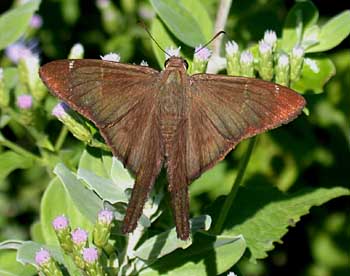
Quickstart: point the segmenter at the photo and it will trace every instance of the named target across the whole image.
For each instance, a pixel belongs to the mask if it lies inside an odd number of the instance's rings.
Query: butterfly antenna
[[[201,50],[207,46],[219,36],[222,34],[226,34],[226,32],[224,31],[219,31],[212,39],[200,48],[194,53],[197,53],[201,51]]]
[[[143,21],[140,21],[139,23],[144,29],[148,34],[150,38],[151,38],[161,51],[163,51],[166,55],[170,56],[160,45],[151,34],[147,27]]]

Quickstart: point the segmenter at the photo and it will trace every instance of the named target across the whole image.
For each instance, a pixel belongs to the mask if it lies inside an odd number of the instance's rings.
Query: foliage
[[[62,249],[51,221],[64,213],[73,229],[79,227],[89,232],[88,244],[97,246],[92,233],[96,227],[98,214],[103,209],[112,210],[115,218],[107,246],[100,247],[100,262],[109,275],[189,275],[215,275],[232,271],[256,275],[283,275],[302,273],[306,275],[346,275],[346,259],[347,249],[345,201],[350,194],[347,176],[349,118],[350,60],[348,38],[350,31],[350,10],[342,11],[332,17],[324,15],[311,1],[297,2],[287,9],[280,1],[271,1],[268,6],[259,1],[234,1],[225,26],[227,34],[223,40],[234,37],[240,48],[251,51],[254,58],[254,76],[261,76],[260,67],[261,59],[258,42],[266,29],[274,28],[278,38],[273,54],[274,67],[282,54],[288,55],[292,63],[293,48],[298,45],[304,48],[303,63],[297,78],[288,80],[290,87],[304,95],[308,103],[306,113],[290,125],[260,136],[252,154],[253,142],[245,141],[222,162],[206,173],[191,185],[192,234],[189,241],[178,241],[166,201],[165,176],[160,176],[143,212],[138,229],[126,238],[119,229],[134,180],[118,160],[111,156],[94,126],[76,113],[71,114],[75,128],[59,122],[51,113],[58,100],[49,95],[40,80],[37,71],[39,63],[34,47],[39,47],[44,61],[76,55],[73,44],[80,41],[84,47],[80,55],[93,58],[112,51],[120,54],[123,62],[138,63],[145,58],[151,66],[162,68],[166,58],[163,52],[137,23],[139,18],[150,26],[150,32],[163,49],[181,46],[181,53],[189,62],[191,71],[196,66],[192,48],[206,43],[214,34],[215,18],[219,5],[218,1],[153,0],[147,1],[97,1],[93,9],[84,2],[74,1],[33,0],[26,3],[15,1],[0,17],[0,49],[5,49],[0,61],[3,69],[0,80],[0,238],[0,275],[34,275],[38,267],[34,257],[39,248],[46,248],[68,275],[81,275],[81,271],[68,253]],[[216,72],[225,73],[227,57],[219,51],[210,61],[208,66]],[[288,242],[298,228],[307,238],[305,244]],[[23,52],[31,54],[15,60],[9,51],[19,44]],[[30,95],[33,101],[28,109],[19,102],[22,95]],[[37,11],[42,16],[43,26],[33,24],[33,16]],[[244,176],[242,185],[231,188],[233,180],[238,175]],[[309,261],[300,264],[299,255],[307,250]],[[292,262],[293,257],[298,260],[298,269]],[[245,165],[237,166],[239,160],[246,160]],[[273,80],[277,80],[277,71],[273,71]],[[287,239],[286,245],[276,245]],[[224,215],[223,205],[229,206]],[[25,220],[26,226],[19,226]]]

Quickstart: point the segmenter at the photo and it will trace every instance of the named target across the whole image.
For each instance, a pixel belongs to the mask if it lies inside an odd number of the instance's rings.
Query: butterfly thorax
[[[186,117],[186,100],[185,85],[188,79],[184,65],[178,62],[173,65],[170,60],[170,62],[166,68],[161,74],[161,82],[162,84],[159,91],[158,105],[159,111],[159,120],[162,139],[165,146],[165,154],[168,155],[171,146],[175,135],[180,126],[182,125]]]

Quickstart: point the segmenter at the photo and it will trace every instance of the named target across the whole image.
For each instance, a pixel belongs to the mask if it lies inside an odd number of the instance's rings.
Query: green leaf
[[[213,28],[213,23],[207,11],[204,6],[202,1],[194,0],[190,1],[186,0],[181,0],[180,2],[184,7],[193,17],[197,22],[200,27],[202,32],[204,35],[206,40],[205,42],[209,41],[213,36],[214,26]]]
[[[65,256],[62,252],[60,247],[54,246],[50,246],[30,241],[26,241],[28,242],[24,242],[18,250],[17,256],[17,260],[23,264],[30,264],[35,265],[35,256],[36,252],[43,248],[49,251],[51,256],[60,264],[64,265],[68,271],[67,275],[74,276],[81,276],[81,271],[73,263],[72,259]]]
[[[319,93],[323,92],[323,87],[328,81],[336,72],[333,62],[329,58],[323,57],[314,57],[312,58],[305,58],[301,74],[301,78],[297,81],[291,84],[291,88],[301,93],[308,91],[312,91],[315,93]]]
[[[228,215],[229,220],[226,222],[223,235],[243,235],[246,241],[251,254],[251,261],[267,257],[266,252],[274,248],[273,243],[280,241],[283,236],[287,233],[288,227],[293,226],[299,221],[301,216],[306,215],[309,211],[311,207],[321,205],[330,200],[345,195],[350,195],[350,190],[341,187],[331,188],[307,188],[295,193],[289,194],[284,194],[272,186],[254,181],[246,186],[240,188],[234,203]],[[220,212],[222,197],[216,201],[216,212]]]
[[[163,24],[158,18],[154,18],[152,21],[151,26],[151,31],[152,35],[157,41],[163,49],[170,47],[177,48],[175,41],[173,40],[171,36],[168,32]],[[163,68],[165,60],[166,60],[165,54],[157,45],[153,40],[152,42],[152,47],[154,52],[160,68]]]
[[[36,273],[36,269],[32,266],[24,265],[16,261],[16,258],[17,252],[12,250],[8,250],[4,251],[0,251],[0,275],[5,276],[16,276],[20,275],[23,276],[28,276],[35,275]]]
[[[85,169],[91,171],[92,171],[97,175],[105,178],[109,177],[109,170],[111,169],[106,169],[106,168],[103,163],[101,150],[94,148],[89,148],[88,150],[84,150],[79,162],[79,169]]]
[[[246,248],[245,241],[242,236],[215,236],[200,232],[198,232],[194,237],[193,243],[185,252],[181,249],[160,259],[149,267],[141,271],[139,275],[145,275],[149,276],[154,275],[166,275],[187,276],[218,275],[225,272],[237,262],[242,256]]]
[[[148,262],[152,262],[170,253],[179,248],[184,249],[188,247],[192,244],[192,240],[185,240],[185,241],[178,239],[175,227],[170,230],[154,236],[144,242],[134,253],[134,255]],[[211,220],[210,216],[200,216],[190,220],[191,226],[191,230],[192,234],[202,229],[207,230],[210,228]]]
[[[19,6],[1,15],[0,20],[0,50],[3,49],[9,45],[14,42],[24,33],[26,29],[29,24],[31,18],[34,13],[38,8],[41,1],[39,0],[32,0],[25,4]]]
[[[99,211],[103,209],[103,201],[93,192],[85,187],[70,170],[67,169],[64,164],[60,163],[55,167],[54,172],[58,177],[64,185],[72,200],[74,204],[81,213],[82,214],[93,223],[96,222],[97,217]]]
[[[6,67],[8,68],[4,68],[3,75],[4,75],[3,78],[6,91],[7,90],[9,90],[13,88],[17,85],[19,80],[18,79],[18,72],[17,68],[13,67]]]
[[[297,44],[301,43],[303,32],[306,29],[317,23],[318,17],[318,10],[311,1],[304,1],[302,2],[297,2],[289,12],[283,28],[282,35],[281,43],[282,49],[288,52]]]
[[[315,52],[319,52],[326,51],[333,48],[342,42],[350,33],[350,11],[347,10],[330,19],[325,25],[324,24],[321,28],[319,36],[319,44],[309,48],[306,52],[312,53]]]
[[[80,227],[88,231],[91,231],[93,227],[92,223],[85,217],[82,214],[75,205],[71,198],[68,194],[63,185],[58,178],[54,178],[50,183],[44,193],[41,203],[41,221],[42,235],[46,243],[46,244],[59,246],[59,244],[55,233],[52,226],[52,221],[58,216],[64,214],[69,220],[72,229]]]
[[[11,172],[17,169],[24,169],[32,167],[34,163],[34,161],[32,158],[18,154],[12,151],[6,151],[0,154],[0,181],[1,181],[7,177]]]
[[[187,45],[191,47],[195,47],[206,42],[206,38],[202,31],[202,29],[198,23],[192,15],[182,4],[177,1],[173,0],[150,0],[153,7],[158,15],[173,34],[181,41]]]
[[[45,243],[45,239],[42,232],[42,227],[40,222],[38,221],[32,224],[30,228],[30,235],[31,239],[35,242],[41,243]]]
[[[97,175],[90,171],[83,169],[79,169],[78,173],[78,177],[83,180],[88,184],[89,189],[93,190],[104,200],[109,202],[112,204],[120,202],[127,203],[128,201],[128,196],[124,193],[124,189],[116,183],[115,183],[110,179],[101,177]]]

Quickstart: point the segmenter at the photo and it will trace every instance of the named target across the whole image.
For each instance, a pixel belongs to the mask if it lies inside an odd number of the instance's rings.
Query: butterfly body
[[[178,57],[170,57],[166,63],[166,68],[160,72],[148,67],[97,60],[63,60],[51,62],[40,68],[40,76],[51,91],[74,109],[95,123],[115,156],[122,160],[125,166],[135,174],[136,180],[124,220],[122,229],[124,233],[132,232],[136,227],[147,197],[162,167],[166,167],[172,207],[179,239],[189,238],[189,206],[188,185],[203,173],[225,157],[230,150],[241,140],[288,122],[295,118],[301,111],[305,104],[304,98],[288,88],[269,82],[250,78],[205,74],[187,75],[185,61]]]

